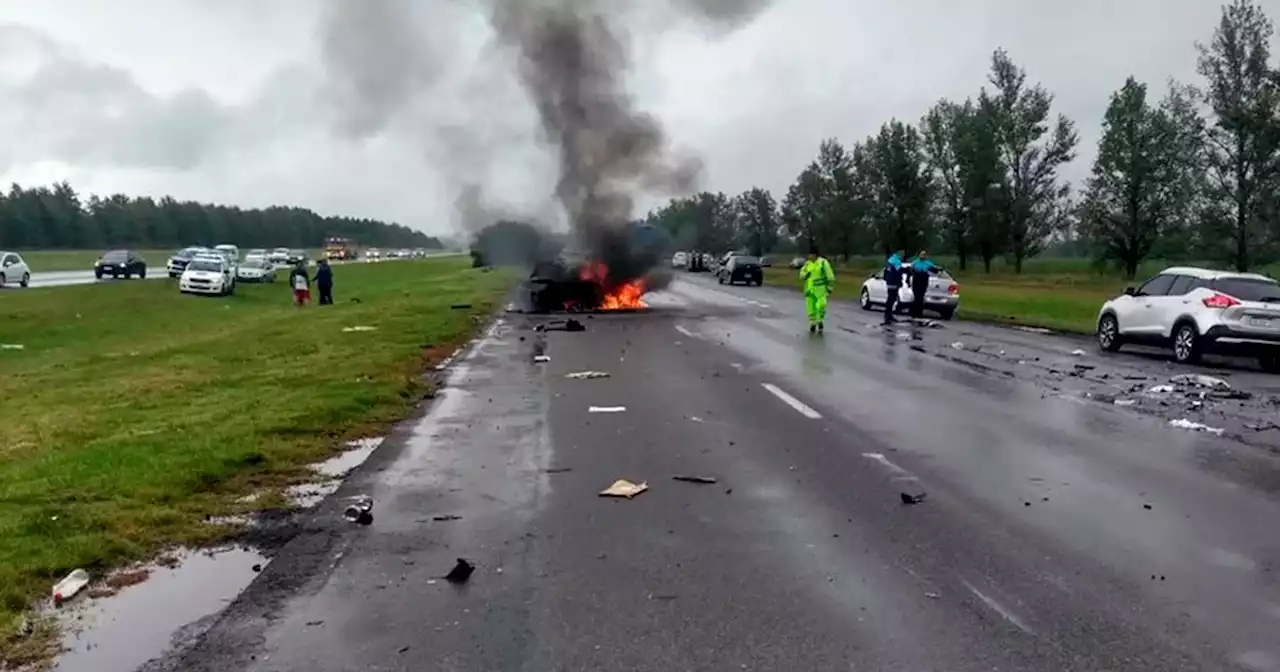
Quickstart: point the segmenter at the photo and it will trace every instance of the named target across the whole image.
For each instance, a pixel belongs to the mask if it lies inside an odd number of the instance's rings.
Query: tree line
[[[1130,76],[1112,95],[1102,121],[1102,133],[1089,177],[1074,188],[1060,173],[1076,157],[1079,141],[1074,121],[1053,112],[1054,95],[1040,83],[1033,83],[1003,48],[994,50],[986,86],[964,101],[940,100],[916,123],[890,119],[877,133],[847,147],[834,137],[821,142],[817,156],[798,176],[779,204],[767,190],[754,188],[736,196],[708,192],[673,200],[648,214],[647,221],[666,228],[684,249],[713,250],[744,248],[760,254],[787,247],[819,246],[826,255],[847,256],[926,248],[956,256],[961,269],[978,262],[989,272],[994,259],[1007,259],[1019,273],[1025,261],[1052,247],[1077,250],[1102,262],[1117,264],[1132,279],[1144,258],[1203,258],[1245,271],[1276,259],[1280,250],[1280,74],[1269,54],[1274,24],[1253,0],[1235,0],[1224,6],[1209,43],[1197,44],[1199,84],[1169,82],[1163,96],[1152,96],[1147,84]]]
[[[190,245],[236,244],[241,247],[318,247],[326,237],[337,236],[353,239],[359,244],[372,246],[442,248],[442,243],[436,238],[400,225],[370,219],[322,216],[306,208],[276,206],[260,209],[207,204],[164,197],[157,199],[116,194],[104,198],[94,195],[85,200],[66,182],[28,189],[14,184],[7,193],[0,191],[0,249],[100,249],[113,247],[174,248]]]

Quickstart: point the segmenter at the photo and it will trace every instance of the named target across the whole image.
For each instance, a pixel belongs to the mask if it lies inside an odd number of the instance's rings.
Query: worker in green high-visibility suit
[[[834,289],[835,276],[830,262],[819,254],[818,248],[815,246],[810,248],[807,261],[800,270],[800,279],[803,285],[810,332],[823,332],[829,293]]]

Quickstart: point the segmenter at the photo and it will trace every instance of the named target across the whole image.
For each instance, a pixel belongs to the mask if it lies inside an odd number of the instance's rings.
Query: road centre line
[[[761,383],[764,388],[789,406],[807,418],[812,419],[822,419],[822,415],[812,408],[771,383]]]

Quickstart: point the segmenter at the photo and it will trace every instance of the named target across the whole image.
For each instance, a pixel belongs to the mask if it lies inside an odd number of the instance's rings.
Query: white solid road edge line
[[[822,419],[822,415],[812,408],[797,399],[773,384],[769,383],[761,383],[763,387],[796,411],[810,419]]]

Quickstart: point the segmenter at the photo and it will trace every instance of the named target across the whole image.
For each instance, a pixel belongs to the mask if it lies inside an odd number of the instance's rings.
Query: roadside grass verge
[[[94,263],[107,248],[99,250],[35,250],[19,251],[33,273],[68,271],[92,271]],[[138,250],[147,262],[149,274],[153,272],[157,274],[162,272],[169,258],[178,248],[171,249],[144,249]],[[317,258],[321,250],[317,249],[308,249],[309,258]],[[117,246],[110,249],[122,249],[128,246]],[[248,248],[241,248],[241,253],[246,253]]]
[[[22,345],[0,353],[0,511],[0,662],[19,663],[49,652],[13,635],[21,613],[72,568],[83,567],[98,576],[109,567],[150,557],[168,545],[213,543],[229,530],[205,523],[206,516],[231,515],[280,503],[279,494],[247,504],[236,500],[249,492],[273,491],[308,478],[306,465],[328,457],[346,439],[382,434],[387,424],[406,417],[431,390],[421,374],[473,335],[513,281],[511,274],[470,269],[470,259],[454,258],[336,267],[336,306],[293,307],[286,283],[241,287],[233,298],[181,296],[171,281],[35,289],[0,295],[0,343]],[[343,332],[351,326],[375,327],[372,331]]]

